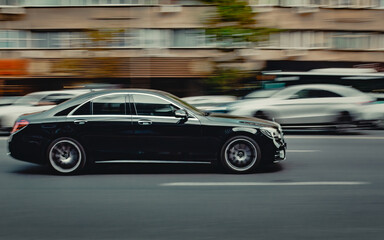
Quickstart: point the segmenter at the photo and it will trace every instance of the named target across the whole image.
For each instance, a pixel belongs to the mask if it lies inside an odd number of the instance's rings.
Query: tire
[[[220,157],[221,164],[226,171],[234,173],[247,173],[252,172],[260,165],[261,159],[261,153],[259,145],[252,139],[246,136],[235,136],[226,141],[222,148],[221,152]]]
[[[51,168],[57,173],[65,175],[70,175],[78,173],[84,168],[86,161],[86,155],[84,149],[80,143],[73,139],[68,137],[64,137],[54,140],[49,146],[47,152],[47,156],[48,162]]]
[[[349,128],[350,130],[350,126],[353,122],[353,119],[349,112],[345,111],[339,113],[335,121],[336,125],[335,132],[340,134],[345,133]]]
[[[349,124],[353,121],[352,117],[349,112],[343,111],[345,112],[340,112],[338,115],[337,120],[336,118],[336,123],[341,124]]]

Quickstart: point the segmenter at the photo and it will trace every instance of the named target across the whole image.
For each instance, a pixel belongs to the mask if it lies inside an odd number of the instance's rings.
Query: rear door
[[[279,114],[279,119],[280,123],[288,125],[291,124],[308,124],[327,123],[331,121],[333,116],[331,115],[333,114],[330,110],[333,104],[338,104],[342,96],[336,93],[330,91],[319,89],[312,89],[303,89],[294,94],[293,97],[282,101],[278,106],[280,115]]]
[[[95,161],[125,160],[137,158],[135,141],[133,137],[132,124],[132,119],[131,110],[128,103],[128,94],[115,93],[98,97],[84,104],[80,107],[70,116],[70,120],[76,132],[76,133],[89,151]]]

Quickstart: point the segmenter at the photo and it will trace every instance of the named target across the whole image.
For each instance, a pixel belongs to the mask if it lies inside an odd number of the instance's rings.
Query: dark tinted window
[[[86,103],[76,110],[73,114],[74,115],[90,115],[91,113],[91,102],[88,102]]]
[[[115,95],[110,95],[97,98],[93,100],[93,115],[122,115],[126,114],[126,105],[125,101],[126,95],[120,94],[113,94]]]
[[[300,91],[295,94],[299,98],[319,98],[336,97],[342,97],[342,96],[336,93],[329,91],[323,90],[309,89],[305,89]]]
[[[72,106],[61,111],[55,114],[54,116],[66,116],[74,109],[79,105],[75,105],[73,106]]]
[[[133,94],[133,97],[136,110],[138,115],[160,116],[174,116],[174,111],[180,108],[178,108],[169,102],[157,97],[149,95],[135,94]]]
[[[342,96],[336,93],[330,91],[322,90],[312,90],[311,96],[312,94],[315,97],[342,97]]]

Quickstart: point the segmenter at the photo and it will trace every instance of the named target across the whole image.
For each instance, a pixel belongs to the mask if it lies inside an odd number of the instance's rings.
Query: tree
[[[216,11],[207,18],[205,22],[207,27],[206,32],[207,36],[210,40],[215,42],[217,47],[223,51],[235,56],[226,60],[215,59],[215,71],[212,76],[205,81],[207,87],[210,93],[227,93],[237,88],[240,88],[243,83],[242,81],[250,76],[250,69],[245,68],[239,68],[241,62],[246,62],[245,58],[239,57],[232,53],[239,49],[250,48],[254,48],[257,42],[264,41],[268,39],[269,34],[279,31],[279,29],[256,27],[257,22],[256,17],[257,13],[253,12],[251,7],[244,0],[201,0],[205,3],[211,4],[216,6]],[[233,64],[229,64],[230,60]]]

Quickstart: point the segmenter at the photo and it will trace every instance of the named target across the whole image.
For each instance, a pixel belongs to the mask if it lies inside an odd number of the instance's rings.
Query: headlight
[[[281,134],[280,133],[277,129],[269,127],[264,127],[259,130],[266,136],[272,139],[274,139],[276,137],[281,138]]]

